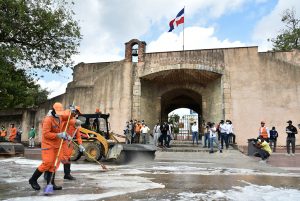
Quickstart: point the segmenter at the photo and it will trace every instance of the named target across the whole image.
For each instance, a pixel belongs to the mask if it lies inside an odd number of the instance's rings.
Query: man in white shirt
[[[157,146],[158,146],[158,141],[161,134],[160,127],[160,123],[158,123],[154,126],[153,133],[153,137],[154,145]]]
[[[224,141],[226,145],[226,138],[228,143],[228,136],[227,132],[228,134],[228,129],[227,124],[224,123],[224,120],[221,120],[220,123],[220,128],[219,126],[221,138],[221,147],[223,150]]]
[[[142,124],[141,133],[141,143],[144,144],[148,144],[149,142],[149,138],[148,133],[150,130],[150,129],[146,124]]]
[[[194,142],[196,138],[196,142],[198,146],[198,126],[196,122],[195,121],[191,128],[192,132],[192,142],[194,146]]]

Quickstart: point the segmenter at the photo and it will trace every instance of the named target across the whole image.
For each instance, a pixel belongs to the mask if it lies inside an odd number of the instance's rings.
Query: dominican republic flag
[[[174,28],[175,24],[177,26],[183,23],[184,23],[184,7],[177,15],[175,19],[171,20],[169,24],[170,28],[168,32],[171,32]]]

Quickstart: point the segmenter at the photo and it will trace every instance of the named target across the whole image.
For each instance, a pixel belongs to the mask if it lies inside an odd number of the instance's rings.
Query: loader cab
[[[82,124],[82,127],[89,130],[93,131],[100,134],[107,139],[109,139],[109,134],[110,126],[108,121],[109,115],[109,114],[96,113],[94,114],[83,114],[79,115],[78,119],[82,118],[85,119],[84,124]]]

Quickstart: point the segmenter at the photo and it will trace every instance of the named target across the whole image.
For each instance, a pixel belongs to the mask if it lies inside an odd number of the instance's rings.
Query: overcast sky
[[[294,7],[299,19],[300,9],[300,0],[191,0],[76,0],[74,5],[75,17],[79,22],[83,39],[79,48],[80,54],[74,56],[74,60],[75,64],[82,62],[88,63],[91,62],[116,61],[124,59],[124,51],[125,47],[124,43],[134,38],[147,42],[146,52],[169,51],[182,50],[182,42],[183,26],[176,27],[173,31],[169,33],[169,23],[184,6],[185,8],[185,15],[184,33],[185,49],[198,49],[227,47],[258,46],[260,51],[266,51],[272,49],[272,44],[266,40],[275,36],[284,26],[281,22],[281,17],[284,10],[290,8]],[[49,98],[54,97],[65,92],[66,87],[68,82],[72,81],[72,71],[69,69],[59,74],[41,73],[45,77],[37,82],[42,86],[52,91]]]

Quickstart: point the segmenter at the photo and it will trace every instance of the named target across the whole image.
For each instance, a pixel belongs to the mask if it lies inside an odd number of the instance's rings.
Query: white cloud
[[[253,32],[252,39],[254,43],[259,44],[259,51],[264,51],[273,49],[272,48],[272,43],[267,41],[267,39],[276,37],[277,34],[278,36],[279,31],[284,28],[284,24],[281,21],[282,14],[284,10],[293,8],[294,7],[297,15],[299,19],[300,13],[300,1],[298,0],[279,0],[276,6],[275,7],[268,15],[263,17],[257,24]]]
[[[65,92],[68,82],[63,82],[56,80],[46,81],[41,79],[36,82],[42,87],[42,88],[47,90],[50,91],[48,98],[52,98],[64,93],[66,93]]]
[[[239,41],[230,41],[227,39],[223,40],[219,40],[218,38],[214,36],[214,28],[212,27],[205,28],[201,27],[189,27],[184,30],[185,37],[184,35],[185,50],[192,49],[200,49],[215,48],[234,47],[238,47],[245,46],[245,44]],[[172,51],[171,50],[183,50],[183,32],[181,31],[178,35],[174,33],[164,33],[155,41],[150,42],[147,46],[147,52]]]
[[[144,1],[132,0],[123,1],[117,0],[109,1],[89,0],[84,1],[76,1],[74,9],[75,13],[81,27],[83,38],[80,49],[80,54],[73,57],[76,63],[83,62],[93,62],[119,60],[124,58],[124,43],[134,38],[140,39],[145,34],[150,31],[151,26],[160,26],[161,30],[154,30],[162,32],[168,29],[168,21],[174,17],[184,5],[186,10],[185,15],[188,18],[200,13],[202,22],[204,18],[217,18],[223,15],[242,8],[247,1],[245,0],[209,0],[191,0],[185,1],[163,0],[142,0]]]

